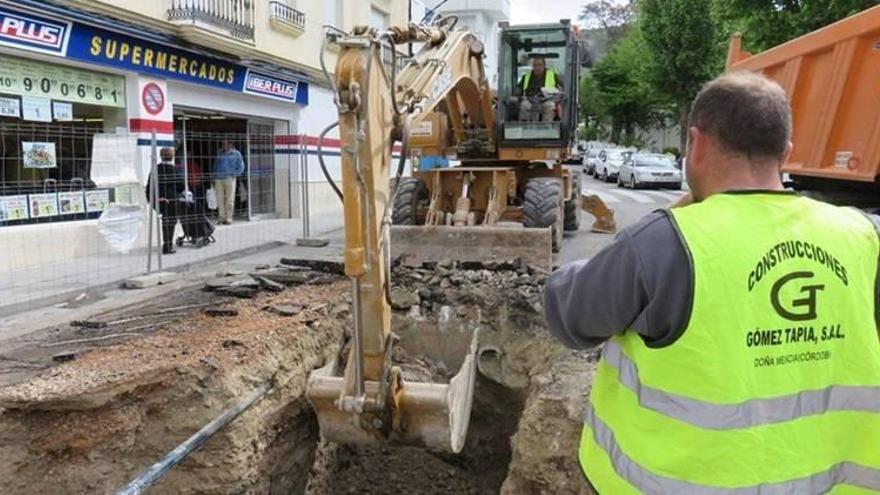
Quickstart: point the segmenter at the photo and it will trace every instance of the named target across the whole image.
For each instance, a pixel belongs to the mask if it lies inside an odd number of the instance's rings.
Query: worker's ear
[[[790,158],[793,151],[793,144],[790,140],[787,144],[785,153],[784,154],[780,163],[780,168],[788,162]]]
[[[692,167],[699,168],[699,164],[703,163],[704,159],[709,151],[711,145],[709,136],[696,126],[692,126],[688,128],[687,159],[688,167]]]

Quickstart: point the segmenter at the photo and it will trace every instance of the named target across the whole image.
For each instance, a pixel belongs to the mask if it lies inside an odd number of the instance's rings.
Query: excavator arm
[[[409,128],[420,123],[419,117],[437,107],[464,108],[466,113],[452,115],[453,128],[465,126],[465,120],[484,126],[491,124],[491,101],[487,99],[481,63],[471,63],[470,58],[479,56],[476,38],[441,27],[412,26],[379,33],[369,28],[356,28],[351,35],[338,40],[341,48],[332,82],[339,115],[345,232],[344,271],[351,281],[353,324],[350,350],[345,364],[334,361],[310,375],[307,394],[317,412],[322,433],[328,440],[344,443],[373,443],[380,440],[423,445],[436,449],[457,452],[462,448],[468,427],[475,375],[476,330],[454,337],[416,332],[411,336],[402,336],[405,344],[419,351],[435,348],[442,339],[449,355],[436,357],[461,370],[446,383],[408,382],[391,358],[398,339],[391,331],[390,294],[390,221],[392,154],[395,138],[406,138]],[[398,75],[385,69],[383,50],[397,50],[392,45],[412,41],[426,44],[419,57]]]

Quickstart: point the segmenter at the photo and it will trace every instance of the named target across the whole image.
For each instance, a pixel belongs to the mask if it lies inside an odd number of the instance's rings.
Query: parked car
[[[614,180],[618,177],[620,167],[631,160],[634,153],[632,150],[622,149],[607,149],[601,151],[599,155],[599,161],[596,166],[596,169],[594,174],[596,178],[605,182],[610,182]]]
[[[595,147],[593,148],[589,148],[584,154],[584,172],[588,175],[594,175],[597,165],[599,161],[599,154],[601,153],[602,149]]]
[[[674,158],[668,155],[654,154],[635,154],[630,161],[620,167],[617,182],[619,187],[627,186],[633,189],[641,187],[663,187],[676,190],[681,190],[683,177],[682,172],[676,166]]]

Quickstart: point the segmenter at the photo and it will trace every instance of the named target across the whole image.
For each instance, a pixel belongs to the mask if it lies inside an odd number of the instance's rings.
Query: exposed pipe
[[[218,431],[226,425],[234,420],[246,410],[274,389],[274,379],[251,392],[244,401],[226,410],[221,414],[170,452],[122,489],[118,490],[117,495],[138,495],[162,478],[169,471],[183,460],[190,454],[202,446]]]

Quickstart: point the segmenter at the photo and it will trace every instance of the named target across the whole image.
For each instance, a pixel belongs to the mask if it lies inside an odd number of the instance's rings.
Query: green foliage
[[[704,83],[711,78],[713,61],[717,55],[716,28],[710,13],[713,0],[640,0],[639,5],[640,22],[648,54],[652,75],[652,80],[657,90],[671,98],[675,103],[682,135],[681,148],[685,147],[687,118],[691,101]]]
[[[879,0],[714,0],[713,8],[725,39],[735,32],[741,32],[744,36],[744,48],[749,51],[758,52],[768,49],[805,34],[821,28],[839,20],[879,4]]]
[[[592,73],[596,88],[595,95],[596,100],[595,107],[589,107],[588,97],[583,100],[588,110],[585,114],[604,118],[611,123],[611,139],[616,142],[620,142],[622,138],[634,139],[636,127],[646,128],[660,120],[667,108],[665,99],[655,91],[645,61],[649,58],[648,50],[638,25],[635,25],[599,64],[594,69]],[[592,91],[592,82],[586,82],[586,89]]]
[[[608,46],[612,47],[624,37],[630,24],[635,21],[635,0],[628,0],[623,3],[606,0],[589,0],[583,5],[579,18],[587,29],[601,29],[605,32]]]

